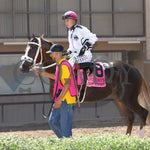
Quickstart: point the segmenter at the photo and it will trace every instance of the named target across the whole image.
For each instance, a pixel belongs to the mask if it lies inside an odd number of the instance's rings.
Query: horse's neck
[[[48,56],[50,55],[45,52],[48,51],[53,44],[52,42],[49,42],[42,38],[41,37],[42,50],[43,60],[43,64],[44,68],[46,66],[48,66],[54,63],[50,57]],[[55,73],[55,67],[50,67],[52,68],[48,68],[47,67],[46,72],[52,73]]]
[[[45,50],[43,50],[43,63],[42,61],[43,67],[51,66],[50,65],[54,63],[50,57],[49,58],[48,53],[47,55]],[[55,66],[53,67],[49,67],[46,69],[44,70],[47,72],[51,73],[55,73]]]
[[[42,38],[41,39],[42,48],[46,50],[49,50],[50,48],[53,44],[52,42],[49,42]]]

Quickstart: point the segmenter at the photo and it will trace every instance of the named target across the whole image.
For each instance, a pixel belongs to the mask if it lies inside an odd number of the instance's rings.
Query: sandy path
[[[89,121],[83,121],[81,122],[74,122],[73,125],[73,136],[84,134],[101,133],[114,133],[123,134],[123,136],[126,132],[126,127],[124,122],[119,121],[111,122]],[[0,136],[6,135],[21,136],[29,136],[27,137],[37,136],[43,138],[47,137],[48,136],[54,136],[54,133],[49,129],[48,124],[33,124],[31,125],[27,125],[20,127],[13,127],[1,128],[0,132]],[[139,126],[137,122],[133,127],[132,134],[132,136],[138,136],[139,130]],[[145,138],[149,138],[150,140],[150,126],[146,126],[145,129]]]

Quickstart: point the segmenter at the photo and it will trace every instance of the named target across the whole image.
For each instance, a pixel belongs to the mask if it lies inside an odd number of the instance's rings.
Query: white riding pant
[[[86,50],[88,51],[85,51],[84,55],[80,56],[76,56],[79,54],[76,53],[72,54],[72,56],[68,61],[73,67],[75,63],[82,63],[87,62],[91,62],[92,58],[92,54],[90,50]]]

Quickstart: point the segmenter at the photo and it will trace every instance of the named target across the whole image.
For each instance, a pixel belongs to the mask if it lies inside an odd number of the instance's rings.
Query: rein
[[[34,65],[32,68],[33,70],[41,68],[39,69],[45,69],[50,68],[54,66],[56,66],[57,63],[53,63],[53,64],[46,66],[45,67],[39,66],[39,64]]]

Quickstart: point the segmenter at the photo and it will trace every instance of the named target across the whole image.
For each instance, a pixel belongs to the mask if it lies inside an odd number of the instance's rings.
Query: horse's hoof
[[[140,129],[139,133],[139,137],[142,138],[144,137],[144,126],[142,129]]]

